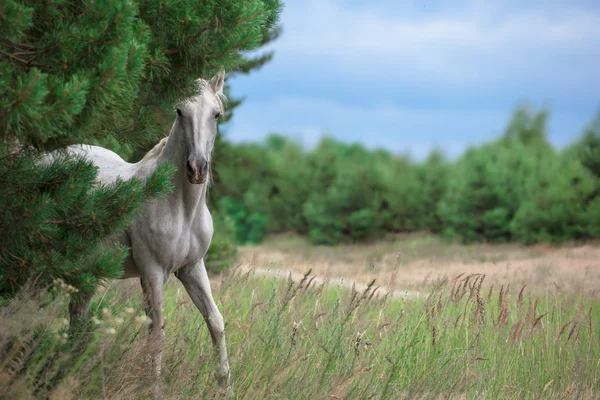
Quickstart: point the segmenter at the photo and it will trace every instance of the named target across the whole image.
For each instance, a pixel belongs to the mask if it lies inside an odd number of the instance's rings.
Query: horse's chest
[[[156,263],[160,265],[170,273],[177,271],[181,267],[197,262],[204,256],[210,244],[212,236],[212,223],[202,223],[203,221],[198,219],[189,224],[171,219],[169,223],[159,223],[155,224],[149,229],[145,230],[142,234],[146,243],[150,244],[147,249]]]

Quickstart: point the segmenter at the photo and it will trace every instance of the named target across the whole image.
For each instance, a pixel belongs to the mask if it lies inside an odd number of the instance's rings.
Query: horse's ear
[[[224,85],[224,78],[225,72],[222,66],[220,70],[211,80],[210,83],[212,89],[215,94],[220,93],[222,92]]]

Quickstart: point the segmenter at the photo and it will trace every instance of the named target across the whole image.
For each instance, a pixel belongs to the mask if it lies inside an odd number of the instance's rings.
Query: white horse
[[[223,114],[223,99],[224,71],[222,70],[209,81],[198,80],[200,88],[199,94],[178,104],[176,118],[168,137],[160,141],[140,162],[133,164],[126,162],[114,152],[101,147],[86,145],[72,145],[66,149],[67,154],[89,160],[98,167],[98,183],[113,184],[117,178],[127,180],[133,177],[144,179],[150,176],[158,166],[169,160],[178,169],[173,181],[174,190],[167,196],[159,200],[150,201],[143,205],[144,211],[128,228],[119,241],[131,249],[130,254],[124,265],[124,278],[140,277],[146,312],[151,319],[150,332],[157,335],[161,343],[165,337],[162,313],[163,286],[172,272],[176,275],[205,319],[218,357],[217,379],[222,384],[229,384],[229,368],[224,329],[224,321],[213,298],[204,260],[213,235],[213,221],[206,203],[207,190],[210,177],[210,161],[217,129],[217,119]],[[70,318],[87,316],[92,295],[81,301],[69,304]],[[65,153],[65,149],[47,154],[42,163],[48,163]],[[156,373],[160,374],[161,357],[159,352],[154,360]]]

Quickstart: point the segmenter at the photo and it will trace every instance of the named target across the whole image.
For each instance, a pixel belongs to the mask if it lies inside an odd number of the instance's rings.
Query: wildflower
[[[68,326],[69,324],[69,320],[67,318],[63,318],[61,321],[63,325]]]
[[[125,321],[124,320],[122,317],[119,317],[115,318],[114,322],[117,324],[121,324]]]
[[[133,309],[135,308],[129,307],[128,307],[124,309],[125,313],[128,314],[133,314],[135,310]]]
[[[68,338],[68,334],[66,333],[62,333],[61,337],[64,339],[67,339]]]
[[[116,334],[116,330],[115,329],[111,327],[112,328],[107,328],[103,331],[106,333],[111,335],[115,335]]]
[[[92,320],[92,322],[96,325],[100,325],[102,324],[102,320],[99,319],[95,316],[93,316],[91,320]]]

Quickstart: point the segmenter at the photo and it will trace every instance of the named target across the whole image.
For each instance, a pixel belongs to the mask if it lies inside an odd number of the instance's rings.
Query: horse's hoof
[[[229,369],[225,369],[227,370],[219,370],[215,372],[215,377],[220,387],[228,387],[230,383],[231,378]]]
[[[218,388],[219,397],[225,399],[231,399],[235,398],[233,385],[230,381],[230,377],[226,377],[228,378],[221,380],[223,381],[219,381],[219,390]]]
[[[164,399],[165,392],[163,386],[158,382],[157,382],[153,384],[152,391],[152,395],[153,399],[157,400],[161,400]]]

